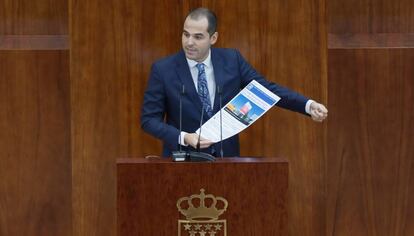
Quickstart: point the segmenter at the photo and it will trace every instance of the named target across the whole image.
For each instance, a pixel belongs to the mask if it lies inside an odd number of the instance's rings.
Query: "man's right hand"
[[[189,145],[196,149],[197,148],[198,138],[199,140],[199,135],[195,133],[188,133],[184,135],[184,140],[185,144]],[[200,148],[202,149],[207,148],[213,144],[214,142],[211,141],[202,137],[200,137]]]

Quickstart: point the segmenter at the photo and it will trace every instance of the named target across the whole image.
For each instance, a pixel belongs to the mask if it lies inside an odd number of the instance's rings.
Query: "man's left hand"
[[[310,114],[313,120],[318,122],[322,122],[323,120],[327,118],[328,114],[328,112],[327,108],[323,105],[319,103],[315,102],[312,102],[310,105]]]

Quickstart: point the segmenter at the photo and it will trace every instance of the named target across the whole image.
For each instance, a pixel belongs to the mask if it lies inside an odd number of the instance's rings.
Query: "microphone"
[[[179,107],[179,127],[180,131],[179,138],[179,151],[173,151],[172,153],[172,157],[173,161],[178,162],[183,161],[198,162],[215,161],[215,157],[209,154],[200,152],[200,146],[201,128],[203,119],[204,109],[204,103],[203,105],[201,114],[200,125],[200,131],[198,139],[196,152],[189,151],[182,151],[181,139],[182,127],[182,97],[185,93],[185,88],[183,84],[180,92]]]
[[[180,91],[179,102],[179,141],[178,143],[179,151],[173,151],[172,153],[172,157],[173,161],[185,161],[187,157],[187,153],[182,151],[182,147],[181,143],[182,135],[182,98],[185,93],[185,88],[184,84],[183,84]]]
[[[180,92],[179,107],[179,132],[180,130],[179,139],[179,150],[181,153],[182,149],[181,140],[182,136],[181,138],[182,132],[182,98],[185,93],[185,87],[183,83],[182,88]]]
[[[222,126],[222,88],[219,86],[217,86],[217,90],[219,97],[220,120],[220,157],[223,158],[223,147]],[[201,130],[200,131],[201,133]]]
[[[201,134],[202,124],[204,112],[204,104],[203,104],[201,113],[200,122],[200,128],[199,128],[200,130],[197,143],[197,152],[200,152],[200,142]]]
[[[187,160],[191,162],[211,162],[215,161],[215,157],[207,153],[200,152],[200,144],[202,125],[204,113],[204,104],[203,104],[201,113],[200,122],[200,126],[199,130],[200,130],[196,147],[196,152],[190,151],[187,155]]]

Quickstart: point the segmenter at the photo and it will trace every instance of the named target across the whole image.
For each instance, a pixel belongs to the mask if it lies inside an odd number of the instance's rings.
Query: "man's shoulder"
[[[238,50],[233,48],[212,48],[212,60],[215,61],[219,61],[232,63],[237,62],[239,57],[240,57],[240,54]]]
[[[179,52],[157,59],[153,64],[159,67],[173,66],[174,65],[178,62],[181,57],[183,57],[183,53],[184,52],[180,51]]]
[[[239,53],[237,49],[231,48],[212,48],[212,53],[214,53],[224,56],[234,56],[238,54]]]

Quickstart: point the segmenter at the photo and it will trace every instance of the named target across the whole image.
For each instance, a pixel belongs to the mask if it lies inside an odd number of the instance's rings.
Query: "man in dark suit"
[[[203,8],[199,8],[192,11],[186,18],[183,29],[182,40],[183,50],[174,55],[161,59],[153,64],[142,107],[141,126],[147,132],[163,141],[163,156],[171,156],[171,152],[178,149],[180,143],[184,150],[193,150],[197,145],[199,138],[195,131],[199,128],[201,112],[205,112],[203,122],[207,121],[211,116],[220,110],[219,103],[219,91],[222,98],[222,103],[225,104],[229,101],[252,80],[256,80],[281,98],[277,106],[311,116],[313,120],[321,122],[327,117],[327,110],[325,106],[288,89],[268,81],[253,69],[237,50],[214,48],[210,47],[215,44],[218,38],[218,33],[216,29],[217,22],[215,14],[210,10]],[[237,135],[223,141],[223,150],[224,156],[239,156],[239,141]],[[200,148],[205,152],[216,155],[216,150],[219,150],[219,145],[203,138],[201,133],[200,142]],[[179,131],[180,116],[179,111],[180,97],[182,97],[182,132]]]

